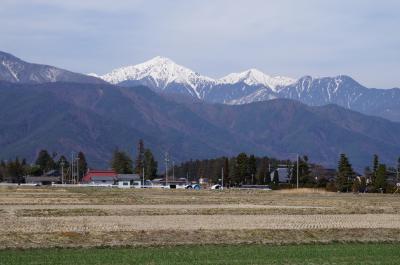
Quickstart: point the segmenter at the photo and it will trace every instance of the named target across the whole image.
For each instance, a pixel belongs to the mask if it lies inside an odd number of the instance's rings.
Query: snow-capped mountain
[[[365,88],[348,76],[339,76],[331,78],[330,77],[320,78],[314,78],[310,76],[305,76],[296,81],[291,84],[281,86],[279,90],[275,90],[272,94],[271,91],[264,89],[259,90],[245,97],[229,102],[229,104],[247,104],[252,102],[263,101],[275,98],[287,98],[302,101],[307,101],[309,105],[322,105],[334,103],[349,108],[351,108],[364,91]]]
[[[233,73],[226,76],[222,78],[217,81],[218,84],[232,84],[243,83],[250,86],[263,86],[271,88],[274,91],[282,87],[290,85],[296,82],[296,79],[291,78],[287,77],[281,76],[272,77],[256,69],[250,69],[240,73]]]
[[[270,76],[256,69],[251,69],[242,72],[229,74],[219,79],[213,79],[209,77],[203,76],[164,57],[156,57],[148,61],[137,65],[120,68],[99,77],[108,82],[122,86],[145,85],[156,91],[161,91],[169,93],[181,93],[209,102],[236,105],[281,98],[294,99],[312,106],[320,106],[328,104],[335,104],[353,110],[372,115],[379,116],[400,122],[400,89],[373,89],[364,87],[350,77],[343,75],[332,77],[316,78],[305,76],[297,80],[293,78],[281,76]]]
[[[123,86],[144,85],[149,87],[156,91],[161,91],[187,94],[194,97],[212,102],[226,103],[236,99],[244,97],[262,88],[274,91],[282,87],[295,83],[295,79],[281,76],[273,77],[263,73],[257,69],[252,69],[239,73],[233,73],[219,79],[213,79],[209,77],[201,75],[196,72],[185,67],[177,64],[170,59],[159,56],[140,64],[119,68],[101,76],[94,74],[89,75],[99,77],[110,83]]]
[[[313,106],[320,106],[330,104],[335,104],[349,109],[358,111],[370,115],[379,116],[396,121],[400,121],[400,89],[396,88],[390,89],[385,89],[367,88],[360,84],[350,77],[345,75],[333,77],[315,78],[308,76],[301,78],[295,83],[285,87],[278,92],[278,97],[298,100],[306,104]]]
[[[280,97],[288,98],[303,101],[307,101],[311,105],[323,105],[333,103],[343,106],[350,109],[355,106],[362,95],[368,91],[368,89],[364,87],[349,76],[342,75],[334,77],[314,78],[308,76],[304,77],[294,84],[288,86],[279,91]]]
[[[99,77],[110,83],[128,86],[138,84],[146,85],[155,90],[158,91],[185,93],[198,98],[203,98],[204,91],[215,83],[213,79],[199,74],[187,68],[177,64],[168,58],[159,56],[140,64],[132,66],[128,66],[116,69],[111,72]]]
[[[0,50],[0,81],[5,81],[15,83],[43,83],[58,82],[60,81],[65,82],[88,83],[97,83],[95,84],[106,83],[102,80],[94,77],[72,72],[51,66],[38,64],[29,63],[22,60],[8,53],[2,52]]]

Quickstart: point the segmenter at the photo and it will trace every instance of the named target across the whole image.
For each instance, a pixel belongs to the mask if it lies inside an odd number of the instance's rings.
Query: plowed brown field
[[[295,193],[233,190],[213,191],[157,190],[153,189],[137,190],[78,188],[48,188],[0,187],[0,248],[69,246],[124,245],[150,245],[216,243],[286,243],[348,241],[400,241],[400,195],[355,194],[344,194],[320,192],[312,190]]]

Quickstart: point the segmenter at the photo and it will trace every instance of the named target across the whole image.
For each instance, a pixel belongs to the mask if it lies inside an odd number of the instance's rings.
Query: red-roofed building
[[[113,170],[88,170],[87,174],[83,177],[82,181],[85,183],[99,185],[113,185],[117,179],[117,173]]]

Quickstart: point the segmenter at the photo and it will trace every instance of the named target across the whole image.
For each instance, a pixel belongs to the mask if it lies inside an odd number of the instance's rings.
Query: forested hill
[[[0,87],[0,158],[7,159],[17,156],[26,157],[31,161],[41,149],[67,154],[82,151],[86,154],[89,164],[98,167],[108,167],[112,152],[117,147],[132,154],[139,139],[143,139],[147,146],[153,150],[158,160],[162,160],[164,152],[168,151],[175,162],[187,160],[236,155],[241,152],[263,156],[282,158],[293,158],[295,153],[306,154],[312,162],[335,167],[340,153],[346,153],[355,167],[363,168],[375,153],[380,155],[382,162],[391,164],[400,154],[400,124],[350,111],[334,105],[322,107],[309,107],[296,101],[281,99],[235,106],[179,100],[164,97],[144,87],[119,87],[107,84],[50,83],[42,84],[20,84],[1,82]]]

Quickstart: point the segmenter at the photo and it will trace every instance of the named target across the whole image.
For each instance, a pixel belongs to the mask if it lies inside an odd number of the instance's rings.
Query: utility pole
[[[222,174],[221,178],[222,182],[221,180],[222,187],[221,188],[223,191],[224,187],[224,169],[222,166],[221,174]]]
[[[299,189],[299,154],[297,154],[297,189]]]
[[[165,155],[165,183],[166,187],[168,183],[168,162],[169,164],[168,152],[166,152]]]
[[[70,169],[71,176],[69,181],[72,183],[73,181],[73,171],[74,157],[73,159],[74,155],[73,157],[73,152],[71,152],[71,162],[70,167],[71,171]]]
[[[79,156],[77,156],[76,159],[76,174],[77,172],[76,176],[77,174],[76,180],[76,184],[78,184],[79,178]]]
[[[64,183],[64,168],[63,170],[64,166],[64,162],[65,163],[63,159],[62,158],[60,165],[61,163],[61,172],[62,170],[61,175],[61,181],[63,185]]]
[[[173,181],[175,181],[175,177],[174,170],[175,166],[174,165],[174,161],[172,161],[173,167],[172,165],[173,173]]]
[[[144,166],[142,172],[143,184],[143,188],[145,184],[145,171]]]

